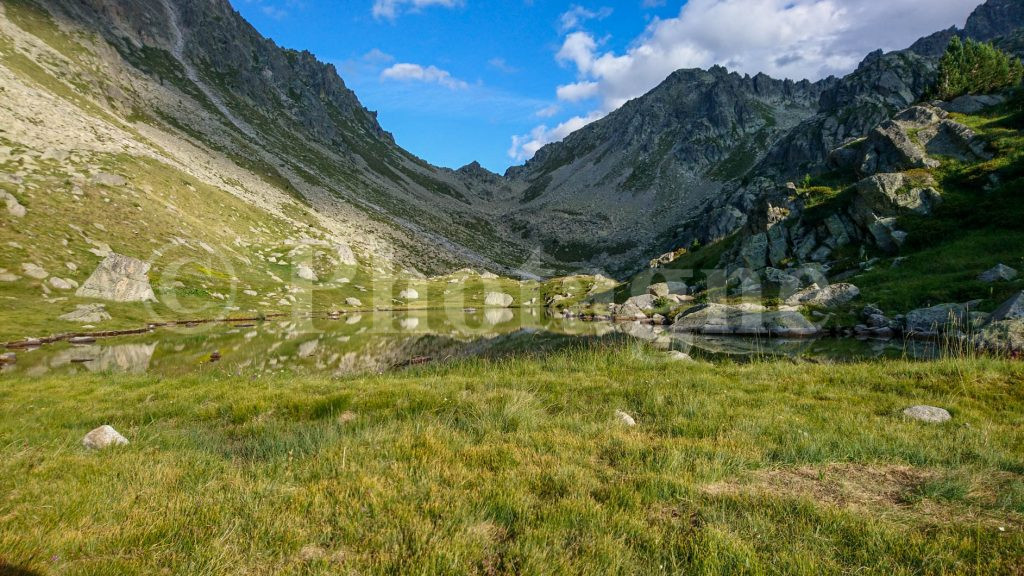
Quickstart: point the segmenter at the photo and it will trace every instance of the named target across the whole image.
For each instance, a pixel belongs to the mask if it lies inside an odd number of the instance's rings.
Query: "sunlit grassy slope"
[[[830,365],[670,363],[655,351],[632,347],[583,350],[540,359],[461,363],[359,378],[239,378],[212,367],[179,379],[98,375],[79,378],[6,379],[0,389],[0,564],[48,574],[769,574],[1017,574],[1024,563],[1024,373],[1020,364],[990,360]],[[109,422],[131,439],[129,447],[91,454],[78,444],[85,431]],[[900,410],[918,402],[942,406],[953,413],[953,422],[934,426],[904,419]],[[615,418],[620,409],[637,419],[632,429]]]

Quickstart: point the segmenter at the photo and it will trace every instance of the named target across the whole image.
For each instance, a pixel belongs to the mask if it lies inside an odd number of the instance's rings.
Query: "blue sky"
[[[616,2],[578,2],[550,0],[232,0],[235,8],[262,33],[285,47],[309,50],[322,60],[333,63],[366,107],[379,112],[379,120],[403,147],[437,165],[455,168],[475,160],[498,173],[527,159],[540,145],[560,138],[651,89],[675,69],[720,64],[744,73],[768,72],[774,76],[815,79],[852,70],[862,57],[877,47],[897,49],[930,32],[962,23],[978,0],[745,0],[628,0]]]

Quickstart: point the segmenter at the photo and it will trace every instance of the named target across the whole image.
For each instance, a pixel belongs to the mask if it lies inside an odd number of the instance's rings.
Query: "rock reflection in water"
[[[461,309],[399,313],[377,312],[339,318],[277,320],[249,326],[222,324],[174,327],[142,335],[113,338],[86,346],[53,345],[18,354],[18,362],[4,368],[5,374],[41,375],[53,370],[151,372],[172,376],[203,370],[227,371],[238,374],[308,373],[336,375],[386,371],[424,361],[444,361],[473,357],[499,357],[546,354],[595,342],[642,341],[662,350],[673,349],[708,358],[723,357],[752,359],[778,356],[847,360],[901,355],[929,357],[928,345],[837,340],[789,340],[716,337],[670,333],[665,327],[638,323],[595,323],[572,319],[554,319],[535,309],[486,309],[464,313]],[[222,353],[220,361],[212,365],[208,360],[213,350]]]
[[[113,371],[131,373],[145,373],[148,369],[158,343],[154,342],[146,344],[121,344],[108,346],[99,344],[84,346],[73,346],[54,355],[48,363],[52,369],[74,364],[83,366],[91,372]]]

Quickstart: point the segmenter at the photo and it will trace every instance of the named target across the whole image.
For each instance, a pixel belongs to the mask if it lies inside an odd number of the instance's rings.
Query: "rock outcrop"
[[[696,333],[710,335],[768,335],[780,337],[806,337],[820,334],[819,328],[794,310],[769,310],[762,307],[736,306],[710,303],[694,307],[680,314],[670,329],[675,333]]]
[[[76,295],[83,298],[90,298],[120,302],[141,302],[157,300],[149,281],[148,275],[150,264],[143,261],[118,254],[112,254],[103,260],[92,274],[81,287],[77,290]]]
[[[484,305],[488,307],[503,308],[511,307],[514,302],[514,297],[508,294],[496,292],[489,292],[485,294]]]

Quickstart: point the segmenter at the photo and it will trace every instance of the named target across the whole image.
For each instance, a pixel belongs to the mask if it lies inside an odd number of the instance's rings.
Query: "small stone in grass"
[[[615,415],[621,422],[627,426],[632,427],[636,426],[636,422],[632,416],[625,412],[621,410],[616,410]]]
[[[129,444],[129,441],[109,425],[103,425],[91,431],[83,438],[82,443],[86,448],[96,450],[104,449],[111,446],[121,446]]]
[[[952,418],[950,413],[944,409],[936,407],[923,405],[919,405],[910,407],[904,410],[903,414],[909,418],[923,422],[934,423],[941,423],[948,422]]]

